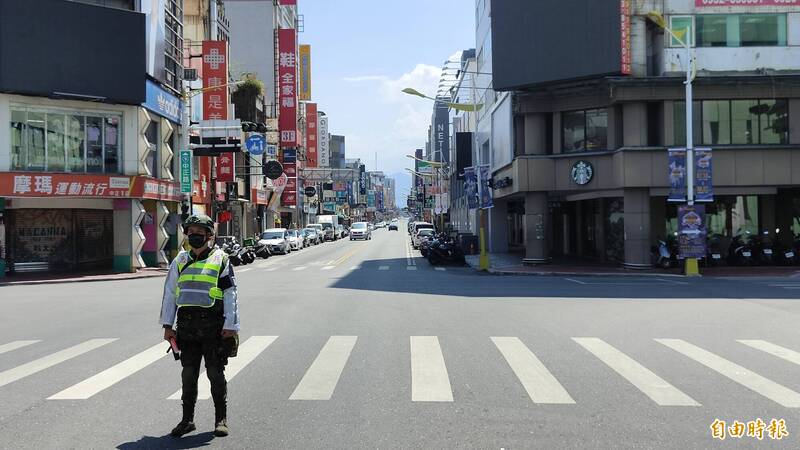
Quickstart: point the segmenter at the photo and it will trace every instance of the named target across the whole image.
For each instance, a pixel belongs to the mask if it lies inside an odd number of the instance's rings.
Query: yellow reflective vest
[[[177,307],[186,306],[196,306],[208,308],[214,305],[215,301],[224,297],[223,292],[218,286],[219,276],[227,256],[222,250],[217,248],[204,260],[189,262],[189,258],[179,260],[177,268],[179,273],[176,291],[176,303]]]

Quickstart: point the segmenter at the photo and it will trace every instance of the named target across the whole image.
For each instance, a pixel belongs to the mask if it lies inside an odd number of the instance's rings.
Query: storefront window
[[[693,17],[689,16],[670,16],[670,28],[685,43],[687,39],[693,40],[688,45],[694,45],[693,39]],[[673,36],[671,36],[671,47],[681,47],[685,44],[682,43]]]
[[[674,139],[675,145],[682,146],[686,146],[686,111],[685,102],[679,101],[675,101],[673,108],[673,121]],[[701,102],[695,101],[693,104],[693,141],[695,144],[701,142],[701,133],[702,129],[700,120],[701,116]]]
[[[726,100],[721,101],[702,101],[702,143],[708,145],[721,145],[730,144],[730,129],[731,125],[730,108],[730,102]]]
[[[783,46],[787,45],[786,27],[786,16],[779,14],[756,14],[752,15],[744,15],[740,16],[740,38],[741,46]]]
[[[731,238],[737,235],[756,235],[759,231],[759,196],[716,196],[714,203],[705,203],[706,223],[709,236],[716,236],[722,238],[722,243],[725,247],[729,242]],[[677,205],[670,203],[667,207],[667,232],[669,236],[674,236],[678,232],[677,215]]]
[[[696,43],[698,47],[724,47],[728,46],[728,26],[729,16],[725,15],[701,15],[696,17],[697,29]]]
[[[65,145],[65,136],[64,131],[65,119],[64,115],[48,114],[47,117],[47,164],[48,170],[63,172],[66,166]]]
[[[563,140],[562,147],[565,152],[586,151],[590,151],[603,150],[607,148],[607,139],[608,121],[606,109],[596,109],[592,110],[567,112],[562,113],[562,136]]]
[[[762,100],[759,104],[760,121],[761,143],[766,144],[787,144],[789,140],[788,137],[788,102],[785,100]]]
[[[85,115],[51,111],[45,112],[11,108],[11,170],[27,171],[117,173],[121,170],[120,164],[121,138],[120,134],[121,115]]]
[[[625,232],[624,227],[624,200],[621,198],[604,198],[604,209],[606,213],[604,231],[605,236],[606,258],[611,261],[624,261]]]

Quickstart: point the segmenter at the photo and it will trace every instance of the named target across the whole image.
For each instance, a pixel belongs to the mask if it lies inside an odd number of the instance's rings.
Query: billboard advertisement
[[[705,222],[705,205],[684,205],[678,207],[678,223],[679,233],[678,237],[679,255],[680,258],[702,258],[706,257],[706,244],[707,230]]]
[[[433,132],[434,136],[434,160],[446,163],[450,162],[450,147],[449,124],[449,108],[447,104],[436,102],[434,112],[434,127]]]
[[[318,167],[330,167],[330,152],[328,126],[328,120],[327,116],[321,115],[318,112],[318,126],[317,135],[318,147],[317,151],[318,159]]]
[[[279,121],[280,143],[281,148],[297,147],[297,100],[296,29],[278,29],[279,46],[278,68],[279,100]]]
[[[203,105],[203,120],[228,120],[228,86],[214,89],[208,89],[228,84],[228,43],[224,41],[202,41],[202,64],[203,88],[208,90],[203,91],[202,97]]]
[[[299,52],[298,56],[299,60],[298,77],[299,77],[298,84],[298,93],[299,99],[304,101],[311,100],[311,45],[299,45]]]

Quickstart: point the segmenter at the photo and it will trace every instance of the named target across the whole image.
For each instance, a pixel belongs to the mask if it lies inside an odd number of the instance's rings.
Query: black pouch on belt
[[[239,337],[237,333],[234,336],[223,339],[223,347],[228,358],[236,357],[238,353],[239,341]]]

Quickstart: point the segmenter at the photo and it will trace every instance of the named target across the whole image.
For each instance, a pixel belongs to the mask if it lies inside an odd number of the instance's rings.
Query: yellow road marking
[[[337,266],[348,259],[354,255],[360,250],[361,250],[361,245],[358,245],[360,246],[354,249],[354,250],[349,252],[338,259],[336,260],[331,264],[329,265]]]

